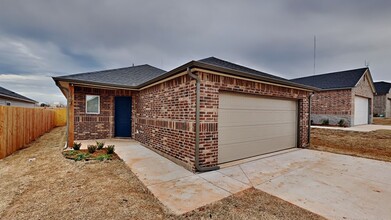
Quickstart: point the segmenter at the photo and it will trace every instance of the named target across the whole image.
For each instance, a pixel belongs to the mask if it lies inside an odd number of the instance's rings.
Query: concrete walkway
[[[391,126],[387,125],[377,125],[370,124],[366,125],[361,125],[350,127],[345,127],[347,128],[341,127],[337,127],[319,126],[311,126],[311,128],[331,129],[338,130],[352,131],[367,132],[384,129],[387,130],[391,130]]]
[[[246,184],[220,173],[205,173],[198,175],[191,172],[141,145],[137,142],[133,140],[109,139],[103,141],[107,144],[115,144],[115,151],[124,161],[128,165],[132,171],[155,196],[167,207],[175,214],[182,214],[211,203],[222,199],[252,186]],[[95,144],[95,141],[80,141],[84,147],[90,144]]]
[[[238,163],[227,164],[220,170],[199,174],[195,174],[142,146],[135,141],[111,139],[104,141],[108,144],[115,144],[117,153],[138,177],[159,200],[175,214],[181,214],[219,200],[250,187],[254,187],[330,219],[388,219],[391,215],[391,163],[355,157],[302,149],[295,149],[263,156]]]

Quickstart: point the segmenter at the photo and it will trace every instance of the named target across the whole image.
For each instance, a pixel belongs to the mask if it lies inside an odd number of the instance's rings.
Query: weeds
[[[101,154],[103,155],[98,155],[100,156],[96,157],[96,160],[102,161],[106,160],[110,160],[112,155],[106,154]]]

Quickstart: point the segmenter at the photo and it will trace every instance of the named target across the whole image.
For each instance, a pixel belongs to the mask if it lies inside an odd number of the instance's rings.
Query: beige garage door
[[[219,94],[218,127],[218,162],[222,163],[277,151],[290,148],[296,147],[297,137],[297,101],[293,100],[288,100],[265,98],[257,96],[234,93],[224,93]]]
[[[355,100],[354,119],[354,125],[357,125],[368,124],[369,112],[369,100],[370,99],[357,96],[355,96]]]

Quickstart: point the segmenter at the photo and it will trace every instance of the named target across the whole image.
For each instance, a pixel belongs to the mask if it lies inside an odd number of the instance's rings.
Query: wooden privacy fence
[[[61,126],[65,126],[67,121],[67,115],[66,115],[67,113],[66,108],[56,108],[55,110],[54,108],[55,114],[55,125],[56,127]]]
[[[22,148],[46,132],[51,130],[55,125],[55,112],[54,110],[38,108],[10,107],[12,106],[0,106],[0,159],[5,157]]]

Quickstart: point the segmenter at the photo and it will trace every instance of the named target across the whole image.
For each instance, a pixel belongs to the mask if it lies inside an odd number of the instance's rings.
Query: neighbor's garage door
[[[369,112],[368,114],[369,106],[368,108],[369,102],[367,98],[366,98],[355,96],[355,100],[354,117],[354,125],[368,124],[368,122]]]
[[[220,93],[219,98],[218,123],[218,162],[221,163],[286,149],[296,147],[297,131],[297,101],[293,100],[288,100],[265,98],[257,96],[234,93]]]

